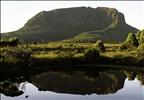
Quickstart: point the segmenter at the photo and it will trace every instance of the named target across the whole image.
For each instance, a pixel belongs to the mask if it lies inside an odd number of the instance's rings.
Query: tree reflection
[[[19,84],[8,81],[3,81],[5,82],[1,82],[0,85],[0,93],[4,94],[4,95],[13,97],[14,96],[18,96],[23,94],[24,92],[18,89],[18,85]]]

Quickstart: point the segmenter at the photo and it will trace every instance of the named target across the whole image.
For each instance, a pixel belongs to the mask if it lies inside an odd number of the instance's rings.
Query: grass
[[[68,60],[69,58],[78,59],[83,59],[84,57],[84,51],[88,49],[89,49],[94,46],[95,43],[76,43],[74,44],[70,43],[66,43],[58,42],[60,43],[54,42],[50,42],[50,43],[34,45],[35,44],[31,44],[30,43],[29,48],[31,48],[33,52],[32,57],[40,59],[52,59],[54,60],[62,58],[63,60],[66,59]],[[116,43],[104,43],[105,49],[106,47],[106,52],[100,52],[100,56],[102,56],[101,61],[102,59],[105,64],[105,58],[106,60],[117,59],[121,59],[124,65],[125,60],[124,62],[122,59],[127,60],[131,58],[134,59],[139,60],[139,58],[137,56],[137,52],[136,48],[135,50],[129,50],[121,51],[119,50],[119,46],[122,44],[118,43],[120,44]],[[131,64],[131,63],[134,64],[134,62],[129,62]],[[125,64],[128,64],[128,61],[127,63]],[[109,58],[111,59],[108,59]]]
[[[71,47],[71,43],[60,43],[52,42],[54,43],[42,44],[44,45],[40,44],[36,45],[33,44],[29,45],[29,49],[30,47],[31,49],[41,51],[41,52],[34,51],[33,56],[38,57],[46,57],[50,58],[48,57],[53,58],[58,57],[58,55],[63,54],[67,52],[67,53],[71,52],[69,53],[74,53],[74,54],[76,57],[81,56],[82,56],[83,51],[82,53],[76,53],[79,51],[75,52],[75,50],[83,48],[86,49],[91,47],[96,43],[80,43],[72,44],[72,45]],[[106,52],[101,53],[101,55],[108,57],[123,56],[136,56],[137,51],[136,50],[128,51],[119,51],[118,48],[120,45],[121,44],[112,43],[114,44],[110,43],[105,43],[104,45],[106,48]],[[46,54],[43,52],[42,54],[42,50],[43,51],[47,51]],[[62,48],[61,49],[61,50],[58,49]]]
[[[120,65],[124,65],[139,66],[144,65],[144,57],[138,57],[137,54],[137,50],[138,49],[121,51],[117,48],[119,48],[120,44],[114,43],[104,43],[104,44],[106,51],[104,52],[99,52],[101,56],[91,57],[86,58],[84,52],[92,48],[95,44],[96,43],[77,43],[71,44],[73,43],[52,42],[48,42],[50,43],[39,43],[33,44],[35,43],[27,44],[20,44],[16,47],[12,47],[6,46],[8,47],[1,47],[1,55],[6,56],[3,58],[2,56],[1,59],[0,58],[2,65],[1,69],[5,69],[2,67],[9,66],[6,68],[11,68],[12,65],[16,70],[19,66],[23,65],[27,65],[32,68],[37,66],[42,67],[42,66],[59,65],[86,65],[105,64]],[[14,55],[8,54],[10,55],[4,55],[7,50],[11,50],[16,51],[15,54],[17,55],[18,51],[22,50],[22,52],[28,51],[27,50],[32,52],[29,62],[25,62],[23,58],[18,58],[18,57]],[[18,63],[20,62],[21,64]]]
[[[103,56],[114,58],[112,57],[125,57],[129,56],[136,57],[137,55],[137,51],[129,51],[131,52],[125,51],[118,51],[114,52],[110,51],[112,52],[105,52],[100,55],[104,55]]]
[[[48,52],[47,54],[41,53],[33,54],[32,57],[37,58],[43,58],[47,59],[56,58],[59,56],[53,52]]]

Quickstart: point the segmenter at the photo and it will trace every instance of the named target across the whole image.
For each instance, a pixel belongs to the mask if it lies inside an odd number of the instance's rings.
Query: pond
[[[133,70],[121,69],[101,68],[88,69],[90,68],[86,69],[79,69],[75,70],[69,69],[48,70],[42,71],[34,71],[28,74],[27,73],[24,75],[18,76],[12,79],[12,78],[1,80],[1,84],[0,89],[2,94],[1,95],[1,100],[144,100],[144,72],[141,70]]]

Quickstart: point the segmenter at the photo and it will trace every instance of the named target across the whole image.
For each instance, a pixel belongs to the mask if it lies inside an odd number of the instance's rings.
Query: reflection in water
[[[84,72],[85,71],[76,71],[69,74],[70,73],[60,72],[54,72],[50,71],[52,72],[48,72],[37,75],[32,77],[32,83],[40,90],[48,91],[52,91],[60,93],[80,94],[82,95],[95,93],[100,94],[104,94],[113,93],[122,88],[124,84],[125,78],[126,78],[124,74],[121,72],[117,71],[97,72],[96,73],[88,71]]]
[[[123,88],[126,78],[128,78],[128,80],[134,80],[136,77],[143,85],[144,81],[144,73],[143,71],[139,71],[121,70],[116,70],[108,69],[110,70],[104,69],[90,69],[88,70],[58,70],[56,71],[50,70],[46,72],[37,73],[32,73],[28,76],[21,78],[16,79],[18,80],[9,80],[1,82],[0,87],[0,92],[5,95],[8,96],[17,96],[21,95],[25,92],[27,83],[26,81],[30,82],[31,83],[38,88],[39,91],[52,91],[57,93],[74,94],[84,95],[88,94],[96,94],[101,95],[108,94],[112,94]],[[25,95],[25,98],[29,98],[29,94]]]
[[[0,87],[0,92],[6,95],[7,96],[13,96],[11,97],[15,96],[18,96],[24,93],[24,92],[18,89],[18,84],[17,83],[13,83],[9,81],[4,81],[6,82],[1,82]]]

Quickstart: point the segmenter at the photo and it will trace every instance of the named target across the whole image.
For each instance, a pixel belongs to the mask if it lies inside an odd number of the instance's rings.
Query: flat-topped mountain
[[[75,37],[73,38],[77,39],[90,39],[96,40],[98,39],[110,41],[120,41],[125,39],[127,35],[128,32],[135,32],[138,30],[137,29],[127,24],[126,24],[125,20],[124,15],[113,8],[99,7],[95,8],[85,7],[77,7],[73,8],[68,8],[58,9],[50,11],[43,11],[39,13],[33,17],[29,20],[27,22],[23,27],[18,30],[14,32],[8,33],[26,41],[56,41],[68,39]],[[85,36],[86,34],[86,37],[82,37],[83,35]]]

